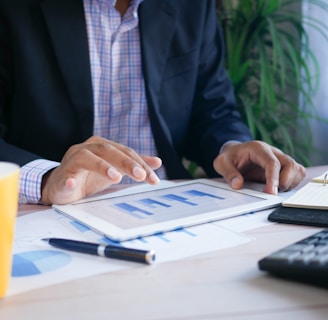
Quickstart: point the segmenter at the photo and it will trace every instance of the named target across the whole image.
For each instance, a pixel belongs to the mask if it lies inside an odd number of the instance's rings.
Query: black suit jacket
[[[41,157],[59,162],[69,146],[83,141],[93,134],[93,100],[86,28],[82,0],[0,0],[0,160],[12,161],[21,165]],[[223,68],[224,54],[222,35],[218,25],[215,9],[215,1],[205,0],[144,0],[139,9],[142,59],[149,113],[157,148],[170,178],[186,177],[181,161],[182,156],[195,161],[211,176],[215,175],[212,162],[223,143],[229,140],[245,141],[252,138],[236,109],[232,86]]]

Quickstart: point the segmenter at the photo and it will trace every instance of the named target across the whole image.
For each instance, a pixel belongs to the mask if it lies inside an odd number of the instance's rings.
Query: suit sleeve
[[[252,138],[249,130],[242,120],[236,104],[233,87],[224,66],[225,54],[224,41],[223,34],[217,19],[215,5],[215,1],[207,1],[207,10],[206,15],[203,21],[203,25],[199,27],[202,32],[202,43],[200,52],[198,74],[192,112],[189,138],[185,152],[188,158],[192,159],[202,166],[209,176],[216,176],[213,166],[213,160],[219,153],[220,149],[224,143],[231,140],[235,140],[243,142],[251,140]]]
[[[9,37],[9,31],[2,14],[4,9],[0,6],[0,84],[0,161],[7,161],[16,163],[21,166],[30,161],[37,159],[37,155],[6,142],[5,136],[8,135],[9,129],[7,125],[10,121],[10,117],[20,117],[20,114],[12,114],[10,111],[10,101],[13,96],[13,92],[14,70],[12,60],[11,44]]]

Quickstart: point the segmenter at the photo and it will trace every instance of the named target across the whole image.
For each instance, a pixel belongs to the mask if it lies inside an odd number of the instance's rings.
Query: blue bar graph
[[[141,216],[136,213],[140,213],[147,216],[151,216],[154,215],[153,213],[145,210],[143,210],[139,208],[128,203],[126,203],[122,202],[124,203],[119,203],[115,204],[115,206],[134,216],[138,218],[142,218]]]
[[[215,198],[217,199],[224,200],[225,198],[220,196],[212,195],[214,194],[207,193],[197,190],[186,190],[188,191],[183,192],[192,196],[207,197]]]
[[[162,198],[179,202],[192,206],[199,206],[197,205],[199,204],[195,203],[188,201],[188,199],[184,197],[173,194],[166,194],[161,196]]]
[[[165,203],[149,198],[145,198],[137,201],[140,202],[140,203],[151,208],[155,208],[159,206],[161,206],[167,208],[171,207],[171,205]]]

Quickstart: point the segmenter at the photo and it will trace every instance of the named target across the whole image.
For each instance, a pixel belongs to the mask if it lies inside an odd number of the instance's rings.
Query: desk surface
[[[313,227],[274,224],[246,232],[255,239],[240,246],[204,254],[182,260],[149,266],[142,266],[132,269],[108,273],[64,283],[8,297],[0,301],[0,319],[14,320],[19,319],[80,319],[209,319],[299,319],[328,319],[328,290],[290,281],[274,278],[258,270],[257,263],[259,259],[275,250],[301,239],[316,232],[321,229]],[[324,172],[328,166],[308,168],[307,178],[303,181],[303,185],[311,178]],[[19,209],[21,215],[41,209],[37,206],[25,206]]]

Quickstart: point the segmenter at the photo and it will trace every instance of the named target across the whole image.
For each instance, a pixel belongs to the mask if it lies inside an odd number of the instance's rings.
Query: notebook
[[[326,172],[321,175],[312,179],[312,181],[308,183],[290,197],[283,201],[282,204],[283,207],[306,208],[313,209],[328,210],[328,172]]]
[[[283,201],[281,205],[274,209],[272,213],[268,216],[268,221],[275,222],[322,227],[328,227],[328,181],[327,183],[328,176],[327,172],[317,177],[313,178],[311,182],[307,184],[290,197]]]

